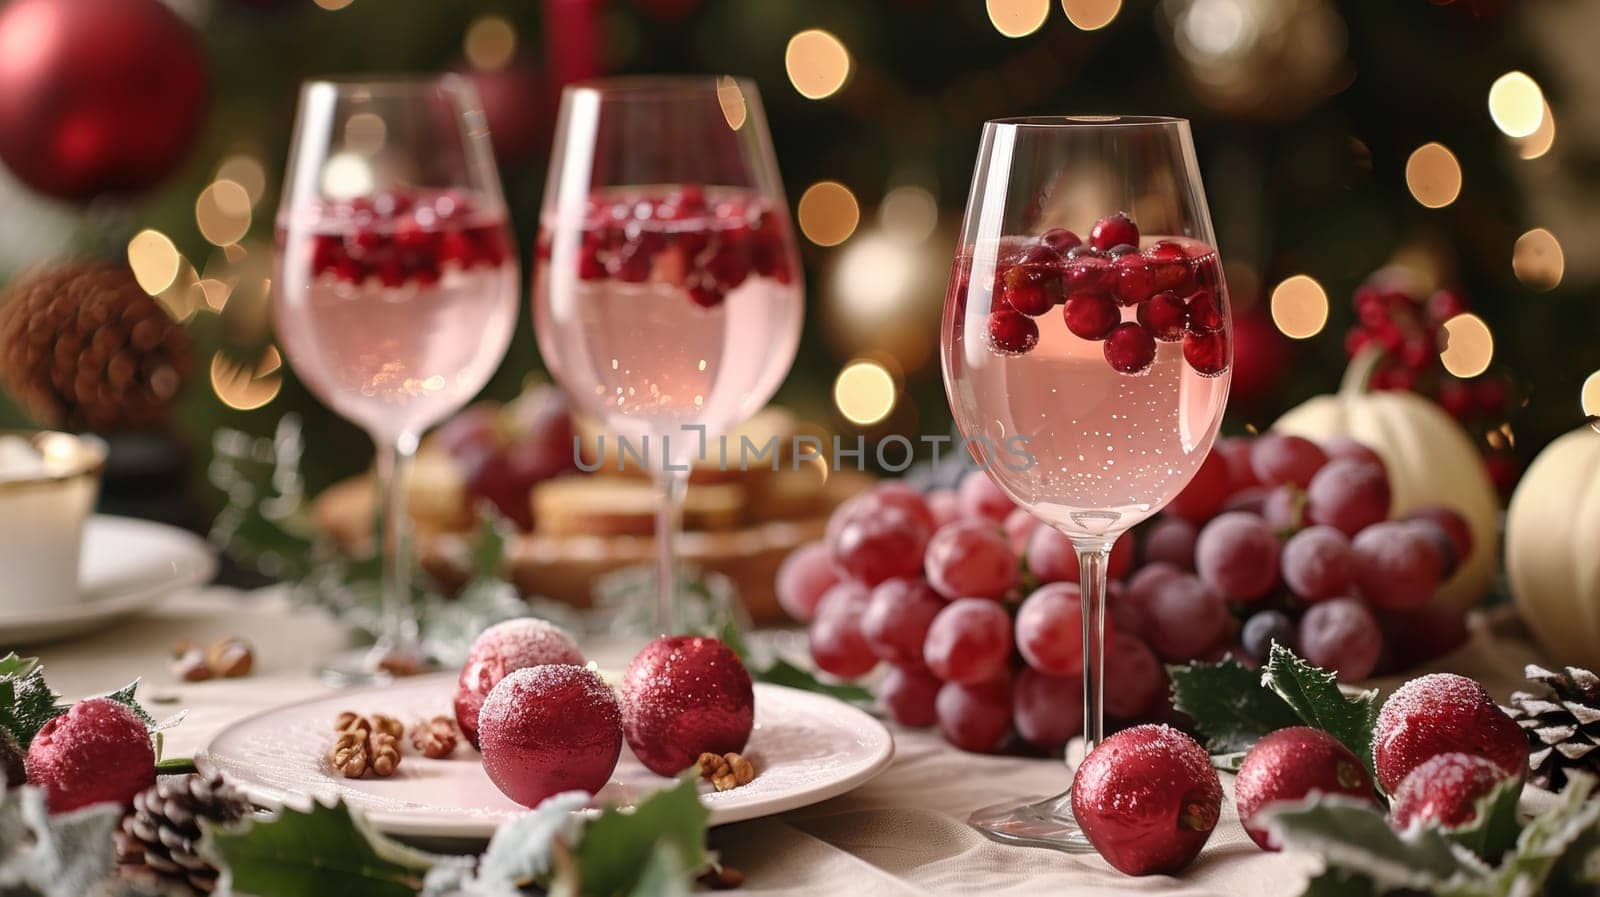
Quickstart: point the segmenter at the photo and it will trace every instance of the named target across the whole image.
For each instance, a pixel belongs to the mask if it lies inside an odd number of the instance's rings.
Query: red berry
[[[1386,521],[1367,527],[1357,534],[1352,542],[1356,581],[1363,596],[1374,606],[1389,610],[1407,610],[1427,603],[1443,579],[1444,557],[1432,540],[1412,526],[1402,521]]]
[[[988,316],[988,333],[991,346],[998,352],[1005,354],[1025,354],[1037,344],[1039,336],[1038,325],[1030,318],[1008,308],[997,308]]]
[[[1427,301],[1427,310],[1430,321],[1436,325],[1441,325],[1446,321],[1466,311],[1468,307],[1464,298],[1457,292],[1447,289],[1435,292]]]
[[[1284,581],[1296,595],[1311,602],[1349,594],[1353,578],[1354,557],[1347,537],[1340,531],[1328,526],[1311,526],[1296,533],[1284,544],[1281,557]]]
[[[701,752],[723,753],[743,751],[753,725],[753,686],[748,672],[736,654],[719,639],[693,636],[663,636],[653,641],[637,654],[622,677],[623,725],[629,747],[646,767],[660,775],[677,775],[694,764]]]
[[[1025,668],[1018,676],[1013,691],[1013,716],[1018,735],[1035,746],[1047,750],[1059,749],[1083,729],[1083,685],[1078,677],[1056,677]]]
[[[1070,253],[1065,272],[1065,286],[1067,293],[1086,292],[1098,292],[1107,293],[1113,284],[1111,261],[1105,257],[1089,254],[1077,254],[1078,249]]]
[[[1183,339],[1183,353],[1185,360],[1192,369],[1203,376],[1211,377],[1219,375],[1228,369],[1230,361],[1230,354],[1226,334],[1220,330],[1202,335],[1186,333]]]
[[[1426,823],[1454,829],[1476,820],[1478,802],[1508,778],[1504,770],[1488,759],[1463,753],[1443,753],[1426,760],[1404,778],[1395,793],[1391,816],[1394,825],[1403,829]]]
[[[1135,322],[1125,322],[1115,326],[1104,342],[1104,354],[1107,361],[1115,370],[1127,374],[1139,373],[1149,367],[1155,357],[1156,345],[1154,338]]]
[[[999,750],[1011,730],[1012,699],[1010,682],[1004,678],[992,681],[973,684],[947,682],[939,690],[935,704],[937,723],[944,739],[962,750],[986,753]]]
[[[1216,300],[1215,294],[1210,289],[1200,289],[1186,297],[1184,301],[1187,309],[1186,329],[1189,334],[1200,336],[1224,330],[1225,319],[1221,306]]]
[[[878,705],[888,717],[903,726],[920,728],[933,725],[936,720],[935,701],[942,684],[940,680],[924,670],[919,665],[906,667],[892,666],[878,684],[876,691]]]
[[[1144,717],[1155,709],[1168,690],[1165,669],[1147,644],[1139,638],[1121,631],[1108,634],[1107,640],[1104,676],[1104,708],[1107,715],[1115,719],[1128,720]]]
[[[1315,473],[1307,487],[1305,513],[1309,522],[1330,526],[1352,536],[1368,526],[1387,519],[1391,502],[1390,486],[1384,469],[1361,460],[1342,458],[1331,460]]]
[[[493,625],[481,632],[473,641],[466,660],[460,671],[453,701],[454,713],[462,733],[475,748],[479,746],[478,724],[480,711],[487,696],[500,681],[516,670],[547,664],[583,665],[585,660],[575,641],[563,630],[547,621],[530,618],[517,618]]]
[[[813,662],[823,671],[844,679],[853,679],[866,675],[876,667],[878,658],[866,641],[861,626],[868,602],[859,584],[845,582],[838,585],[826,593],[808,629],[808,643]]]
[[[1307,488],[1316,472],[1329,460],[1326,453],[1314,443],[1300,436],[1268,432],[1259,437],[1253,445],[1251,456],[1252,468],[1256,476],[1265,485],[1275,485],[1289,483],[1303,489]]]
[[[1307,661],[1316,666],[1336,672],[1340,681],[1354,681],[1366,678],[1375,671],[1381,658],[1383,647],[1382,633],[1375,619],[1364,605],[1352,598],[1340,597],[1312,605],[1301,618],[1298,639],[1300,649]]]
[[[836,528],[830,525],[830,545],[836,565],[842,573],[869,587],[891,578],[916,574],[921,566],[921,557],[929,539],[928,531],[920,519],[899,508],[875,505],[861,505],[841,520]]]
[[[1194,570],[1195,546],[1199,530],[1196,525],[1181,517],[1162,515],[1147,529],[1142,548],[1142,556],[1146,564],[1159,563],[1169,564],[1178,569]]]
[[[1015,626],[1017,648],[1030,667],[1043,673],[1058,676],[1075,676],[1082,673],[1084,664],[1084,648],[1082,638],[1082,612],[1079,586],[1064,582],[1047,584],[1034,591],[1022,604],[1018,611]]]
[[[923,656],[923,646],[931,623],[946,604],[921,579],[890,579],[875,587],[860,621],[861,633],[867,645],[878,658],[896,664],[921,664]]]
[[[46,806],[51,814],[63,813],[100,802],[132,805],[134,796],[156,782],[155,759],[149,735],[143,722],[127,706],[105,697],[87,698],[45,723],[30,743],[25,763],[28,784],[44,789]]]
[[[1074,232],[1063,228],[1053,228],[1040,235],[1038,239],[1040,244],[1049,248],[1059,255],[1064,256],[1068,251],[1081,245],[1082,241]]]
[[[1216,517],[1202,529],[1196,543],[1196,568],[1200,578],[1220,594],[1232,600],[1246,602],[1263,598],[1278,582],[1280,545],[1274,532],[1261,517],[1242,512],[1229,512]]]
[[[839,581],[839,575],[833,564],[831,551],[823,541],[816,541],[801,546],[790,553],[780,565],[775,578],[775,593],[780,606],[793,620],[806,623],[811,620],[824,593]]]
[[[1445,753],[1461,752],[1491,760],[1508,776],[1524,776],[1528,761],[1528,740],[1519,726],[1498,707],[1484,687],[1470,678],[1448,673],[1437,673],[1416,678],[1402,685],[1386,700],[1380,712],[1374,734],[1374,758],[1379,784],[1392,795],[1410,773],[1432,757]]]
[[[1113,275],[1115,279],[1115,295],[1120,305],[1129,306],[1145,302],[1161,289],[1154,270],[1145,258],[1133,251],[1116,258],[1113,264]]]
[[[1225,600],[1196,576],[1184,574],[1169,579],[1155,588],[1146,604],[1147,640],[1162,658],[1170,662],[1184,662],[1200,656],[1218,644],[1227,634],[1230,618]]]
[[[1016,311],[1034,317],[1045,314],[1062,300],[1061,276],[1054,266],[1056,261],[1054,253],[1041,245],[1028,251],[1018,263],[1005,270],[1000,277],[1000,288],[997,293],[997,301],[1002,301]]]
[[[607,784],[620,756],[626,722],[614,690],[598,674],[580,665],[548,664],[516,670],[498,683],[485,699],[479,725],[484,772],[507,797],[530,808],[555,794],[576,789],[595,794]],[[704,714],[671,715],[658,722],[655,714],[645,711],[652,723],[642,728],[637,745],[633,727],[628,728],[628,742],[643,762],[665,775],[676,775],[691,765],[697,752],[680,765],[674,765],[690,745],[706,745],[707,751],[734,741],[695,728],[707,719]],[[744,734],[748,735],[751,707],[749,678],[745,675]],[[721,719],[732,718],[734,710],[714,709]],[[670,756],[672,764],[653,765],[651,761]],[[742,738],[728,751],[742,750]],[[630,701],[629,714],[638,712]]]
[[[965,520],[943,526],[927,544],[923,565],[929,585],[948,600],[969,597],[1000,600],[1016,585],[1019,577],[1017,560],[1004,536],[996,526],[986,521]]]
[[[1011,619],[1003,607],[996,602],[977,598],[962,598],[942,607],[929,626],[921,658],[930,671],[944,681],[972,684],[991,680],[1005,672],[1013,646]]]
[[[1294,726],[1275,731],[1260,739],[1244,758],[1235,781],[1236,803],[1238,814],[1252,840],[1265,850],[1279,850],[1281,846],[1273,841],[1266,830],[1252,822],[1258,810],[1274,802],[1299,800],[1312,794],[1342,794],[1378,806],[1371,778],[1361,760],[1328,732],[1307,726]]]
[[[1217,514],[1230,491],[1229,482],[1230,476],[1226,459],[1215,450],[1208,452],[1196,470],[1194,476],[1178,495],[1167,505],[1166,512],[1196,524],[1205,523]]]
[[[1209,838],[1220,814],[1222,787],[1205,750],[1190,737],[1166,725],[1140,725],[1118,732],[1099,744],[1080,765],[1072,786],[1072,812],[1089,840],[1108,864],[1129,875],[1168,874],[1179,872],[1197,856]]]
[[[1081,291],[1070,294],[1063,306],[1063,315],[1068,330],[1078,337],[1089,340],[1102,340],[1120,323],[1121,317],[1115,302],[1106,294],[1095,291]]]
[[[1137,226],[1127,214],[1119,211],[1098,220],[1091,229],[1089,242],[1092,247],[1103,252],[1116,246],[1126,244],[1136,246],[1140,240],[1140,234]]]
[[[1182,340],[1187,323],[1188,305],[1175,293],[1169,290],[1157,293],[1139,306],[1137,314],[1139,323],[1157,339],[1168,342]]]
[[[1405,516],[1404,520],[1423,520],[1430,521],[1441,527],[1450,538],[1458,563],[1471,556],[1473,548],[1473,535],[1471,527],[1460,513],[1450,508],[1437,505],[1415,507]]]

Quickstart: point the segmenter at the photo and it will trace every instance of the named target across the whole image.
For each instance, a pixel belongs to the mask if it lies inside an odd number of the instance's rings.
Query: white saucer
[[[333,723],[340,711],[392,714],[407,724],[440,714],[449,715],[456,674],[446,673],[401,680],[385,687],[339,692],[329,697],[273,709],[242,720],[221,732],[195,760],[203,772],[222,771],[259,804],[305,807],[314,795],[329,803],[335,796],[364,811],[375,827],[390,834],[416,838],[487,839],[501,825],[527,811],[499,792],[484,772],[479,754],[463,741],[452,758],[429,761],[406,746],[401,765],[391,778],[342,779],[324,759],[334,739]],[[812,804],[853,790],[885,769],[893,757],[893,738],[884,726],[865,712],[819,694],[759,683],[755,684],[755,727],[745,753],[757,767],[754,781],[719,794],[702,781],[702,799],[715,825],[765,816]],[[620,763],[595,803],[628,805],[672,782],[647,771],[624,745]]]
[[[191,533],[162,523],[97,514],[86,523],[81,559],[80,583],[81,601],[55,605],[42,595],[39,607],[23,611],[0,611],[0,648],[9,648],[71,637],[100,629],[118,620],[151,607],[173,593],[207,582],[215,575],[218,563],[208,543]]]

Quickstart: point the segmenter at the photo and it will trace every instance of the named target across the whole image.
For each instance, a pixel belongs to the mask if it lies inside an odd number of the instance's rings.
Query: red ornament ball
[[[459,676],[453,703],[458,726],[473,747],[479,747],[479,715],[486,697],[499,682],[515,670],[546,664],[584,664],[584,658],[575,641],[563,630],[547,621],[529,618],[518,618],[496,624],[483,631],[474,641]]]
[[[661,776],[675,776],[694,765],[702,752],[722,754],[744,750],[753,726],[754,698],[750,675],[736,654],[725,643],[710,637],[663,636],[650,643],[633,659],[623,677],[624,731],[629,747],[645,766]]]
[[[30,744],[26,761],[28,783],[45,790],[47,807],[51,813],[62,813],[96,803],[131,805],[134,796],[155,782],[155,756],[145,724],[125,705],[104,697],[85,699],[45,724]]]
[[[0,13],[0,157],[19,179],[38,192],[78,202],[105,193],[133,193],[158,183],[175,170],[194,144],[206,107],[208,91],[207,63],[195,32],[160,0],[13,0]]]
[[[1167,726],[1146,724],[1122,730],[1103,741],[1080,764],[1072,789],[1073,813],[1091,843],[1111,866],[1129,875],[1173,874],[1187,866],[1200,852],[1218,821],[1223,793],[1219,779],[1204,748],[1188,736]]]
[[[1467,753],[1487,759],[1499,766],[1506,777],[1525,776],[1528,763],[1528,740],[1518,725],[1498,707],[1483,685],[1465,676],[1440,672],[1410,680],[1391,694],[1381,709],[1375,729],[1373,747],[1378,783],[1393,795],[1406,777],[1432,757],[1446,753]]]
[[[593,671],[572,664],[548,664],[514,671],[493,688],[481,710],[479,730],[485,773],[505,795],[524,806],[533,807],[552,795],[574,789],[596,794],[608,782],[621,754],[621,713],[614,690]]]
[[[1254,816],[1263,807],[1274,802],[1298,800],[1314,793],[1345,795],[1377,805],[1373,783],[1364,765],[1349,749],[1327,732],[1303,725],[1278,730],[1261,739],[1245,757],[1235,782],[1236,808],[1249,836],[1261,848],[1272,851],[1281,849],[1256,822]]]

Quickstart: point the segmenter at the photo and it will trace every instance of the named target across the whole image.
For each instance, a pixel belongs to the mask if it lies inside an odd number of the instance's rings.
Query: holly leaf
[[[1522,792],[1523,783],[1519,777],[1502,782],[1476,802],[1476,815],[1470,823],[1447,831],[1449,838],[1489,862],[1496,863],[1515,845],[1521,828],[1518,818],[1518,802]]]
[[[22,750],[26,751],[37,732],[50,720],[64,712],[66,708],[57,703],[58,695],[46,684],[41,667],[30,665],[25,675],[0,679],[0,727],[4,727],[12,736]]]
[[[633,887],[628,893],[628,897],[687,897],[691,892],[692,874],[696,868],[688,865],[679,846],[671,841],[662,840],[656,843],[650,854]]]
[[[1174,707],[1194,719],[1201,734],[1205,737],[1207,748],[1215,755],[1229,755],[1246,751],[1261,737],[1277,729],[1299,724],[1300,719],[1292,708],[1278,695],[1262,687],[1261,676],[1230,656],[1216,663],[1195,663],[1168,667]],[[1238,769],[1236,763],[1222,768]]]
[[[134,696],[141,679],[135,678],[132,682],[114,691],[99,695],[121,704],[132,710],[148,729],[153,731],[156,726],[156,719],[141,706]]]
[[[657,792],[639,803],[630,813],[609,807],[589,823],[574,853],[579,885],[583,897],[622,897],[653,892],[640,890],[645,881],[657,881],[669,871],[661,868],[658,854],[663,845],[675,852],[681,879],[708,863],[704,848],[709,810],[700,802],[694,775],[684,775],[675,787]]]
[[[27,676],[39,663],[39,659],[35,657],[22,657],[13,652],[11,652],[0,658],[0,679],[19,679]]]
[[[1368,879],[1376,892],[1409,889],[1431,894],[1471,893],[1489,879],[1490,870],[1470,852],[1453,844],[1435,827],[1424,827],[1396,833],[1383,814],[1370,803],[1342,795],[1315,794],[1299,801],[1273,803],[1259,811],[1261,823],[1286,847],[1319,854],[1329,869],[1347,877],[1358,876]]]
[[[1516,850],[1504,860],[1495,875],[1496,894],[1522,895],[1547,893],[1577,896],[1588,892],[1580,886],[1568,889],[1546,888],[1547,884],[1559,871],[1564,878],[1576,874],[1594,880],[1595,850],[1600,841],[1600,801],[1589,799],[1596,783],[1595,778],[1583,773],[1571,774],[1558,803],[1530,821],[1517,840]]]
[[[122,815],[122,808],[105,803],[51,816],[46,809],[44,791],[29,785],[0,792],[0,895],[40,895],[44,897],[81,897],[112,873],[115,864],[110,838]]]
[[[846,702],[866,704],[874,700],[870,689],[854,684],[824,682],[812,673],[780,658],[765,668],[753,671],[753,679],[771,684],[824,694]]]
[[[393,842],[372,829],[361,815],[350,810],[341,800],[330,806],[314,801],[309,812],[286,807],[269,820],[219,828],[203,821],[203,851],[226,866],[233,890],[261,897],[414,897],[423,885],[426,872],[441,858]]]
[[[534,809],[498,829],[474,871],[471,863],[446,862],[436,865],[428,872],[421,897],[522,897],[522,888],[545,881],[551,870],[557,845],[577,843],[583,829],[583,819],[575,812],[588,804],[590,796],[583,792],[568,792],[547,798]]]
[[[1354,697],[1346,697],[1339,687],[1336,675],[1313,666],[1274,641],[1261,675],[1261,683],[1289,706],[1304,724],[1327,731],[1347,747],[1373,771],[1372,736],[1380,707],[1375,690],[1365,691]]]

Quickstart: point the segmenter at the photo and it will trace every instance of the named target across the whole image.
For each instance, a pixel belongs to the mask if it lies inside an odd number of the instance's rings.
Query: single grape
[[[1255,474],[1250,461],[1253,445],[1253,438],[1242,436],[1218,439],[1213,448],[1213,452],[1222,455],[1227,464],[1229,473],[1228,493],[1231,495],[1247,488],[1261,485],[1259,478]]]
[[[1037,518],[1023,508],[1016,508],[1006,518],[1001,526],[1014,554],[1018,557],[1024,556],[1029,541],[1035,528],[1041,525]]]
[[[1427,603],[1443,579],[1444,559],[1434,541],[1412,524],[1404,521],[1387,521],[1367,527],[1357,534],[1351,543],[1356,582],[1362,594],[1373,606],[1387,610],[1408,610]]]
[[[964,516],[975,518],[985,518],[998,523],[1002,522],[1015,506],[1011,500],[983,470],[973,470],[965,475],[959,484],[958,495]]]
[[[934,618],[928,630],[923,649],[923,660],[934,675],[948,682],[974,683],[992,679],[1005,671],[1013,646],[1011,619],[999,603],[981,598],[962,598],[949,603]]]
[[[1081,577],[1075,548],[1067,537],[1049,526],[1041,525],[1035,529],[1029,540],[1025,558],[1029,571],[1042,582],[1077,582]],[[1107,579],[1122,579],[1133,566],[1134,541],[1130,531],[1119,536],[1113,544],[1107,567]]]
[[[835,565],[847,576],[870,587],[890,578],[913,575],[918,572],[923,553],[929,542],[928,531],[917,518],[896,507],[869,503],[858,506],[839,526],[830,543]]]
[[[1434,520],[1408,518],[1401,521],[1428,540],[1435,548],[1441,560],[1441,581],[1448,580],[1459,567],[1460,561],[1457,551],[1456,543],[1446,529]]]
[[[858,583],[848,580],[841,580],[824,592],[818,601],[813,616],[813,620],[825,614],[846,611],[857,614],[864,613],[870,598],[870,590]]]
[[[1297,650],[1296,626],[1285,613],[1275,610],[1266,610],[1255,613],[1246,620],[1240,632],[1241,648],[1248,657],[1263,664],[1269,656],[1271,643],[1275,642],[1290,650]]]
[[[1262,517],[1242,512],[1229,512],[1214,519],[1201,531],[1196,544],[1196,567],[1200,577],[1215,591],[1231,600],[1248,602],[1259,599],[1269,593],[1278,581],[1280,545],[1273,531]]]
[[[1328,525],[1352,536],[1368,526],[1388,518],[1391,501],[1391,490],[1384,468],[1365,461],[1352,458],[1338,458],[1330,461],[1314,475],[1306,493],[1306,517],[1312,523]]]
[[[1176,516],[1197,524],[1203,523],[1216,515],[1229,493],[1230,474],[1227,459],[1215,451],[1210,451],[1201,463],[1194,476],[1179,494],[1172,499],[1165,510],[1167,514]]]
[[[1082,612],[1079,586],[1069,583],[1051,583],[1036,589],[1022,604],[1018,611],[1015,625],[1017,646],[1025,661],[1036,670],[1055,676],[1079,675],[1083,668]],[[1112,630],[1108,620],[1107,631]]]
[[[945,602],[921,579],[898,578],[885,581],[874,588],[861,618],[860,626],[865,641],[877,657],[895,664],[916,664],[922,662],[923,647],[928,630],[934,618],[945,606]]]
[[[1406,520],[1430,520],[1441,526],[1450,537],[1454,545],[1458,559],[1463,562],[1471,556],[1473,548],[1473,533],[1470,525],[1460,513],[1451,508],[1438,505],[1429,505],[1415,508],[1405,515]]]
[[[908,483],[890,480],[881,482],[874,486],[868,494],[881,506],[898,508],[914,517],[931,533],[937,528],[937,520],[928,505],[924,494]]]
[[[987,753],[999,750],[1011,730],[1012,718],[1011,686],[1009,680],[1001,679],[970,684],[947,682],[939,689],[935,704],[938,727],[945,740],[962,750]]]
[[[1305,524],[1305,492],[1297,487],[1287,484],[1268,488],[1258,513],[1274,533],[1290,533],[1299,529]]]
[[[958,521],[942,527],[927,544],[924,567],[928,581],[939,594],[950,599],[974,597],[1000,600],[1017,584],[1020,573],[1016,557],[1005,537],[995,525],[986,519]]]
[[[1107,642],[1104,677],[1104,708],[1107,715],[1120,720],[1138,719],[1153,711],[1167,691],[1167,680],[1164,668],[1148,645],[1140,639],[1123,632],[1116,632]]]
[[[918,666],[891,666],[877,685],[876,696],[879,706],[888,717],[900,725],[911,727],[928,727],[936,722],[935,701],[942,684],[940,680]]]
[[[1315,473],[1327,462],[1328,457],[1320,447],[1303,437],[1268,432],[1257,438],[1251,450],[1251,469],[1262,483],[1272,485],[1291,483],[1303,489],[1307,487]]]
[[[1356,681],[1371,675],[1376,669],[1382,654],[1383,644],[1382,634],[1374,617],[1361,602],[1351,598],[1339,598],[1312,605],[1300,621],[1299,640],[1302,655],[1313,665],[1338,672],[1339,681]]]
[[[935,489],[926,494],[925,501],[935,522],[935,531],[940,527],[960,519],[962,515],[960,499],[957,492],[952,489]]]
[[[1185,570],[1193,570],[1195,563],[1195,545],[1199,530],[1197,525],[1180,517],[1161,516],[1146,532],[1143,547],[1143,557],[1146,564],[1163,562]]]
[[[1386,465],[1381,456],[1372,448],[1349,436],[1335,436],[1321,442],[1321,446],[1330,460],[1344,458],[1358,460],[1373,464],[1386,470]]]
[[[1046,750],[1058,749],[1083,730],[1083,686],[1080,678],[1050,676],[1026,667],[1018,676],[1013,691],[1013,720],[1019,735],[1031,744]]]
[[[1309,602],[1313,602],[1350,594],[1354,573],[1354,557],[1349,540],[1343,532],[1330,526],[1315,525],[1298,532],[1284,544],[1281,557],[1284,581],[1295,594]]]
[[[1128,590],[1120,582],[1113,580],[1107,583],[1107,631],[1127,632],[1142,637],[1146,628],[1143,606],[1134,603],[1128,596]]]
[[[1135,628],[1124,627],[1126,631],[1147,639],[1150,627],[1150,600],[1156,589],[1166,582],[1187,572],[1169,563],[1155,562],[1141,567],[1128,581],[1121,595],[1121,603],[1131,609],[1130,616],[1136,616],[1139,625]]]
[[[808,632],[810,652],[814,662],[819,669],[843,679],[854,679],[870,673],[879,662],[866,641],[860,629],[864,605],[853,601],[839,601],[827,600],[811,623]]]
[[[833,564],[832,554],[826,543],[815,541],[801,546],[790,553],[781,564],[775,577],[775,593],[780,606],[792,618],[800,622],[808,622],[814,617],[817,606],[825,592],[839,581],[839,575]]]
[[[1198,657],[1218,644],[1227,634],[1230,618],[1225,600],[1197,576],[1183,574],[1169,580],[1156,589],[1149,599],[1147,610],[1149,644],[1165,661],[1182,662]]]
[[[1224,503],[1222,510],[1224,513],[1236,511],[1242,511],[1259,515],[1264,512],[1267,498],[1277,488],[1261,485],[1245,487],[1237,492],[1230,495]]]

